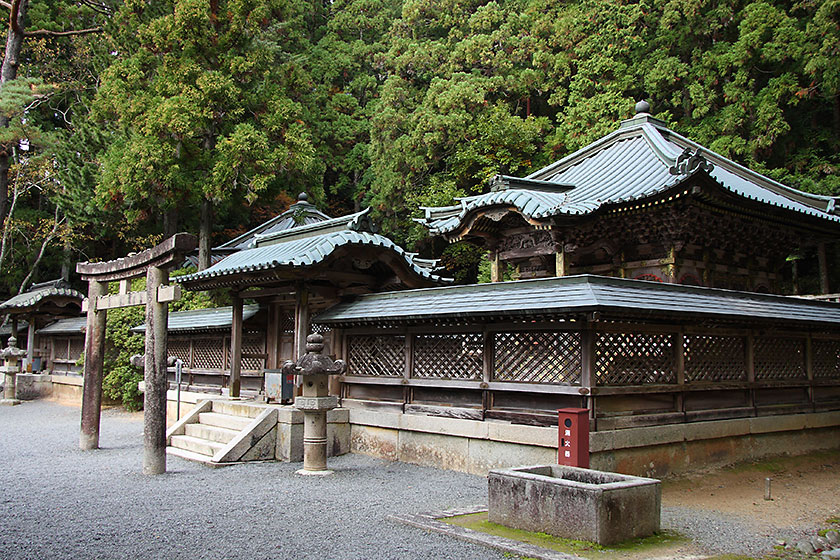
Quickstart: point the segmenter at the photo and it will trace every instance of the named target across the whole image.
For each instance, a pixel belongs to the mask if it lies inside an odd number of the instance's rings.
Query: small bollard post
[[[768,501],[772,500],[771,495],[771,479],[772,478],[769,477],[765,478],[765,492],[764,499]]]
[[[180,420],[181,389],[182,370],[183,362],[181,359],[175,359],[175,377],[177,385],[177,393],[176,416],[176,421]]]

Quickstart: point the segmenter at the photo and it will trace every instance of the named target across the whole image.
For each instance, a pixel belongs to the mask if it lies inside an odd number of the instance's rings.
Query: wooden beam
[[[146,305],[149,300],[148,292],[127,292],[118,294],[100,296],[95,299],[94,310],[103,310]],[[182,297],[182,289],[180,285],[176,284],[175,285],[159,286],[157,289],[156,303],[162,304],[177,301]],[[82,311],[87,312],[90,307],[90,298],[86,298],[82,303]]]
[[[93,263],[85,262],[77,264],[76,270],[83,280],[95,280],[101,282],[115,281],[129,279],[141,276],[146,273],[146,269],[150,267],[168,267],[176,264],[188,253],[197,247],[197,240],[195,236],[187,233],[178,233],[152,248],[137,254],[111,261]]]
[[[230,344],[230,372],[229,395],[232,397],[240,397],[241,377],[242,345],[243,307],[243,300],[235,295],[232,299],[232,318]]]

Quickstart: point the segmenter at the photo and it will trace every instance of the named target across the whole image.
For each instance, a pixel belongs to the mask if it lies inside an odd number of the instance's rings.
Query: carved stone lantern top
[[[323,336],[316,333],[307,336],[306,353],[298,359],[296,363],[289,360],[284,363],[282,370],[284,374],[292,374],[305,376],[314,375],[341,375],[346,371],[347,365],[343,360],[334,360],[328,356],[322,354],[324,347]]]
[[[0,351],[0,359],[12,362],[16,361],[26,354],[26,350],[17,348],[17,340],[14,336],[10,336],[8,340],[8,346]]]

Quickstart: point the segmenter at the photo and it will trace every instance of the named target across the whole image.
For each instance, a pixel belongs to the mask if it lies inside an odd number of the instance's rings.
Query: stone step
[[[236,416],[214,412],[203,412],[199,414],[199,423],[207,425],[230,429],[231,430],[240,431],[246,428],[252,421],[252,417],[244,417]]]
[[[190,436],[184,435],[176,435],[171,437],[171,446],[177,448],[189,451],[211,457],[224,448],[224,444]]]
[[[210,456],[194,452],[179,448],[168,446],[166,450],[167,455],[176,456],[187,460],[201,463],[210,466],[224,465],[224,463],[213,463]]]
[[[225,444],[229,442],[240,433],[240,431],[226,428],[198,423],[184,425],[186,435]]]
[[[235,401],[213,400],[213,412],[235,416],[252,418],[256,418],[263,411],[265,407],[257,406],[251,404]]]

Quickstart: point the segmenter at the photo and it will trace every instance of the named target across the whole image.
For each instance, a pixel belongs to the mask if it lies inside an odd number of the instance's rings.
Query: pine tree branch
[[[23,37],[62,37],[83,35],[102,32],[102,27],[95,27],[86,29],[65,31],[59,32],[60,31],[40,30],[25,32]]]
[[[10,3],[0,0],[0,7],[2,7],[10,10],[12,9],[12,5]]]

